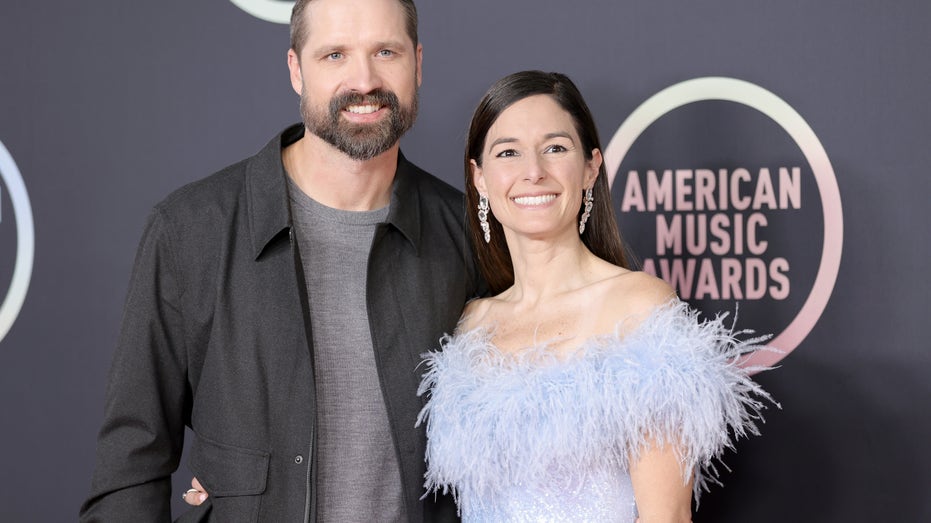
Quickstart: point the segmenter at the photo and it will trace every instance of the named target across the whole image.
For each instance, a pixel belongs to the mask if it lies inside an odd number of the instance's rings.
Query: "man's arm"
[[[172,252],[167,220],[157,208],[150,216],[137,253],[124,311],[121,332],[109,375],[104,420],[98,439],[96,462],[90,497],[81,507],[80,521],[136,521],[170,521],[171,474],[177,468],[181,453],[185,424],[189,422],[191,398],[187,377],[187,362],[184,331],[181,319],[179,268]]]

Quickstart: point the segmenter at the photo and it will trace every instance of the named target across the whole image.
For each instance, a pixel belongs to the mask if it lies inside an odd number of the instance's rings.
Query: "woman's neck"
[[[551,298],[586,286],[601,278],[596,269],[598,260],[572,231],[555,239],[542,240],[508,237],[508,243],[514,270],[514,285],[503,293],[500,298],[525,308],[532,308],[538,304],[545,303]]]

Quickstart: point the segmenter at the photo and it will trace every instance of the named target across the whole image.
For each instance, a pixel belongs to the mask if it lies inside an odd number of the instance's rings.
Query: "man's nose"
[[[350,69],[349,76],[346,80],[346,87],[351,90],[365,94],[382,87],[382,83],[376,66],[370,57],[360,57],[352,62]]]

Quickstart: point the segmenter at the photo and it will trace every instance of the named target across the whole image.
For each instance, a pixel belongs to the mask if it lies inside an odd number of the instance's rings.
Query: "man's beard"
[[[306,91],[302,92],[300,104],[301,115],[307,130],[355,160],[362,161],[371,159],[390,149],[413,124],[417,114],[418,102],[416,92],[410,106],[402,107],[396,95],[390,91],[379,89],[368,93],[348,92],[334,97],[330,102],[326,114],[310,106]],[[389,115],[380,121],[369,124],[356,124],[348,122],[341,117],[341,113],[348,105],[374,104],[388,109]]]

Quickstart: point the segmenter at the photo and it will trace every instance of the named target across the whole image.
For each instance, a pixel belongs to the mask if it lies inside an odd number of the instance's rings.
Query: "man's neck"
[[[389,204],[392,186],[397,167],[399,148],[397,144],[387,151],[372,159],[363,161],[355,160],[309,132],[305,132],[304,137],[282,150],[282,159],[286,172],[303,192],[316,201],[331,208],[354,211],[364,211],[382,208]]]

